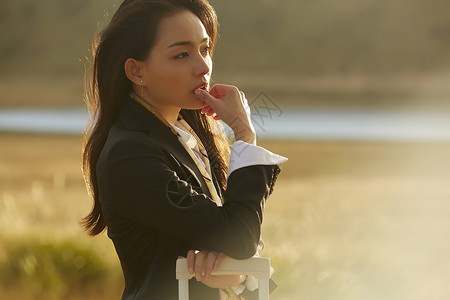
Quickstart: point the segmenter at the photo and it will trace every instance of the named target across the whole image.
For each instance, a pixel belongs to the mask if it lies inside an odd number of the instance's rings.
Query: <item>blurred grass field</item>
[[[450,161],[448,157],[450,143],[401,143],[326,141],[286,141],[260,140],[258,144],[275,153],[288,157],[267,205],[263,225],[263,235],[266,245],[262,255],[271,257],[275,272],[272,276],[279,286],[270,299],[447,299],[450,294],[448,283],[450,276],[450,201]],[[91,239],[83,234],[78,224],[79,219],[87,213],[91,206],[82,179],[80,163],[80,136],[70,136],[0,133],[0,140],[0,289],[0,299],[120,299],[123,285],[119,263],[111,243],[105,234]]]

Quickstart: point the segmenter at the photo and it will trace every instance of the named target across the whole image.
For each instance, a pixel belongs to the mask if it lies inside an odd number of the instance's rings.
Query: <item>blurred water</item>
[[[88,121],[88,115],[85,111],[77,109],[5,109],[0,111],[0,131],[19,132],[55,133],[72,134],[81,134]]]
[[[268,113],[256,113],[252,111],[252,118],[258,137],[265,138],[327,140],[331,139],[344,140],[389,140],[412,141],[443,140],[450,140],[450,113],[444,112],[400,112],[349,110],[344,111],[292,110],[278,113],[277,115]],[[88,121],[88,116],[86,111],[79,109],[9,109],[0,111],[0,131],[11,132],[31,132],[69,134],[81,134]]]

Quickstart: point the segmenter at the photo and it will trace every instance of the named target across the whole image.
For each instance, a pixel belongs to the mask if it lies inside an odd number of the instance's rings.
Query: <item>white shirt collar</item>
[[[197,141],[193,135],[186,131],[173,124],[170,125],[179,133],[181,137],[191,149],[196,147],[197,145]],[[178,121],[176,124],[180,124]]]

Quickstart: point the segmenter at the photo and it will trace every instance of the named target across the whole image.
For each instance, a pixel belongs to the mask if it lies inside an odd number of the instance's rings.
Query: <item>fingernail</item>
[[[197,89],[193,92],[197,95],[198,95],[203,92],[201,91],[203,90]]]
[[[200,279],[200,275],[201,277],[200,273],[196,273],[196,275],[195,276],[197,281],[201,280]]]
[[[194,273],[193,268],[191,265],[189,268],[189,273],[193,274]]]

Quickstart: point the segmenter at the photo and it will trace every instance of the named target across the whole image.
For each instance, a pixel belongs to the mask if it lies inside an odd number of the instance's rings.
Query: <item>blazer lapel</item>
[[[152,113],[140,104],[129,97],[126,100],[118,117],[119,121],[129,130],[134,131],[144,131],[148,133],[148,138],[168,152],[172,157],[176,159],[179,164],[184,166],[199,183],[203,193],[210,197],[211,195],[200,171],[195,163],[189,154],[169,127],[167,126]]]

